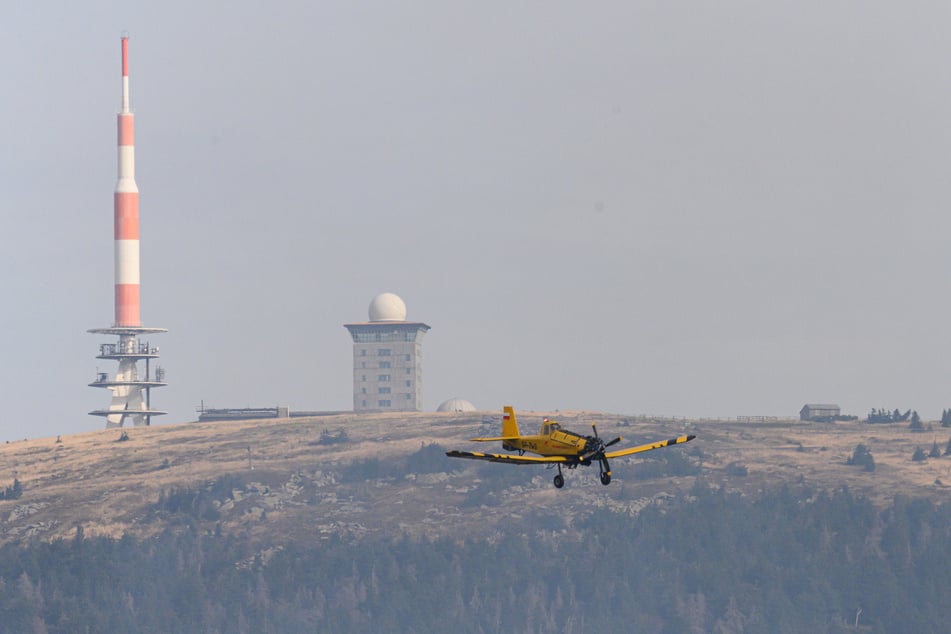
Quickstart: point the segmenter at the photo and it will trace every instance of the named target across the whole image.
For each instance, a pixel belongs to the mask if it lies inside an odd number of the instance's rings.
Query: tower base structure
[[[140,339],[144,335],[168,332],[163,328],[117,326],[109,328],[91,329],[90,334],[118,335],[118,342],[101,344],[98,359],[117,360],[119,365],[114,378],[110,378],[108,372],[97,372],[97,378],[88,386],[109,389],[112,393],[112,400],[108,409],[89,411],[90,415],[106,417],[106,428],[122,427],[128,422],[135,426],[147,426],[151,424],[151,417],[168,413],[153,409],[150,403],[151,389],[167,385],[164,381],[164,370],[158,365],[152,366],[153,360],[158,359],[159,349]],[[144,361],[144,374],[139,375],[139,361]]]

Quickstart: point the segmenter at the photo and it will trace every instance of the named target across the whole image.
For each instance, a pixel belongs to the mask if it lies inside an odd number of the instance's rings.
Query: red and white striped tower
[[[91,415],[107,417],[107,427],[121,427],[128,418],[137,426],[150,424],[152,416],[166,413],[150,409],[150,388],[165,386],[163,370],[156,366],[154,378],[150,373],[150,360],[158,358],[158,349],[138,340],[139,335],[166,332],[165,328],[150,328],[141,326],[140,311],[139,241],[139,192],[135,181],[134,150],[134,116],[130,108],[128,49],[128,36],[122,38],[122,95],[121,108],[117,118],[118,138],[118,176],[114,196],[115,300],[115,322],[111,328],[92,329],[90,333],[119,335],[118,344],[101,344],[98,358],[118,361],[119,365],[114,379],[109,379],[108,373],[99,372],[91,386],[109,389],[113,395],[109,409],[91,411]],[[141,359],[145,362],[144,378],[139,378],[138,363]]]
[[[130,109],[129,77],[128,72],[128,37],[122,37],[122,94],[121,109],[117,117],[118,131],[118,177],[114,197],[115,261],[115,325],[120,326],[140,326],[139,231],[139,192],[135,181],[134,148],[134,115]]]

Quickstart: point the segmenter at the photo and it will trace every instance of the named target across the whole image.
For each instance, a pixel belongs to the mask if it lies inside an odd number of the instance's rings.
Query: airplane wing
[[[605,454],[605,458],[611,459],[648,451],[673,445],[685,443],[695,438],[695,435],[687,435],[662,441],[652,443],[608,453]]]
[[[496,462],[520,464],[561,463],[569,462],[565,456],[549,456],[545,457],[527,456],[522,456],[510,454],[495,454],[476,452],[469,452],[452,450],[446,452],[446,456],[453,457],[491,461]]]

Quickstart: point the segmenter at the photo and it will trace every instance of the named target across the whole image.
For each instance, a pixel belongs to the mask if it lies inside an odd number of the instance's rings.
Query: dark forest
[[[315,632],[584,632],[622,629],[641,632],[944,632],[951,618],[951,511],[928,501],[900,498],[883,510],[844,489],[831,493],[787,486],[750,499],[700,483],[683,503],[649,506],[635,518],[606,511],[570,523],[555,515],[524,518],[506,531],[467,541],[397,537],[332,538],[302,543],[251,544],[245,537],[201,529],[187,515],[206,513],[199,505],[181,505],[182,525],[149,540],[86,538],[79,530],[73,539],[0,548],[0,631],[5,632]]]

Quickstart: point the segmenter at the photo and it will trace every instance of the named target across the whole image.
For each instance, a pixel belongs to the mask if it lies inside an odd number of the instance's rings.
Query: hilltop
[[[86,535],[148,537],[188,523],[206,530],[245,535],[262,544],[293,539],[311,540],[343,535],[487,536],[503,525],[522,522],[552,530],[571,530],[573,523],[600,508],[633,515],[647,505],[687,496],[697,481],[750,495],[786,484],[833,490],[845,486],[884,506],[899,494],[945,501],[951,481],[951,457],[911,461],[916,446],[928,451],[935,439],[943,451],[951,429],[913,434],[905,424],[869,425],[861,422],[805,423],[794,420],[757,423],[713,420],[651,419],[589,412],[518,412],[522,429],[535,429],[545,415],[576,431],[587,431],[594,421],[603,436],[624,435],[624,445],[692,433],[698,438],[687,445],[615,461],[613,484],[601,487],[595,467],[566,472],[566,489],[556,491],[550,482],[553,472],[542,467],[488,464],[448,459],[444,449],[470,447],[467,438],[498,431],[498,412],[462,414],[421,413],[353,414],[305,418],[164,425],[145,428],[113,429],[52,438],[32,439],[0,444],[0,491],[18,479],[23,495],[16,500],[0,500],[0,542],[72,537],[80,526]],[[877,467],[872,473],[846,463],[859,442],[870,448]]]

